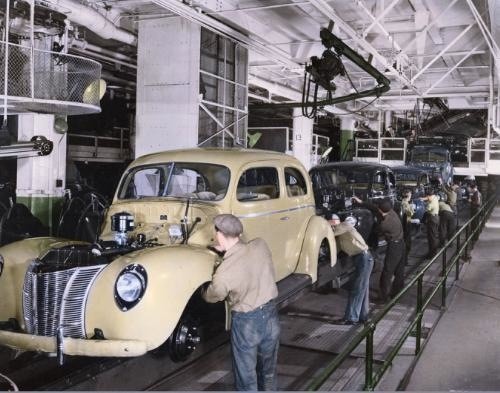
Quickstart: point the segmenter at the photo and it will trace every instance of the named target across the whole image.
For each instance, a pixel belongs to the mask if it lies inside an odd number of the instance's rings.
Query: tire
[[[331,255],[330,247],[327,239],[323,239],[318,252],[317,271],[317,279],[313,286],[313,290],[316,291],[327,284],[331,284],[332,280],[334,277],[334,269],[332,269],[330,265]]]
[[[193,318],[188,316],[181,319],[166,343],[169,356],[175,362],[180,362],[186,360],[194,351],[201,340],[199,333],[199,327]]]
[[[150,353],[156,357],[163,357],[168,356],[175,362],[181,362],[186,360],[194,351],[201,340],[199,333],[199,325],[194,318],[187,313],[184,313],[176,327],[168,339],[161,345]]]

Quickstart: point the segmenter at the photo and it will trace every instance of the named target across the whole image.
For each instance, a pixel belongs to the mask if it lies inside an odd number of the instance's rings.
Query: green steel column
[[[42,223],[45,226],[49,228],[49,234],[53,235],[56,228],[61,206],[63,201],[63,197],[50,196],[33,195],[29,196],[18,196],[16,202],[26,205],[34,216],[38,218]]]
[[[343,153],[347,147],[349,143],[349,141],[353,139],[353,134],[354,134],[352,130],[342,129],[341,132],[340,145],[340,149],[341,153]],[[352,160],[353,152],[351,152],[346,158],[346,160]]]

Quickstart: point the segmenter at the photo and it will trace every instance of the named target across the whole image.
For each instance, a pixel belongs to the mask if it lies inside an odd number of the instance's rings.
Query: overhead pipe
[[[136,61],[131,57],[121,53],[100,47],[89,43],[85,40],[72,38],[69,43],[72,48],[76,48],[82,50],[86,50],[98,53],[132,64],[136,65]]]
[[[87,28],[104,39],[113,39],[130,45],[137,46],[137,37],[133,34],[116,26],[113,22],[108,19],[96,10],[86,6],[74,0],[43,0],[40,2],[49,8],[57,10],[67,15],[67,18],[71,21]]]

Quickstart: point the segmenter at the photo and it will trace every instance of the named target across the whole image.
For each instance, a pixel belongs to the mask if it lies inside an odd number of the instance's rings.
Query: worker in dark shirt
[[[386,303],[392,297],[396,296],[404,287],[405,245],[402,224],[398,214],[393,210],[391,202],[387,200],[382,201],[378,206],[370,203],[363,203],[358,197],[353,197],[354,201],[373,211],[375,206],[381,216],[381,220],[378,230],[379,235],[385,239],[387,244],[383,270],[380,279],[379,289],[380,293],[379,301]]]
[[[468,190],[469,196],[468,200],[470,204],[470,217],[474,217],[480,209],[482,202],[482,196],[476,184],[472,183]],[[479,224],[479,217],[475,217],[472,223],[472,230],[475,230]],[[478,231],[474,235],[473,240],[477,240],[478,236]]]
[[[451,206],[447,203],[443,201],[439,201],[439,230],[440,244],[442,248],[448,239],[449,241],[453,236],[456,230],[456,216]]]

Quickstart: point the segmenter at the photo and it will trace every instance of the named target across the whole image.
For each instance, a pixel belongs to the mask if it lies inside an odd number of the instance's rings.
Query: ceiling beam
[[[377,25],[381,26],[379,22],[383,20],[383,19],[394,7],[400,0],[393,0],[382,12],[382,13],[377,16],[377,17],[373,19],[372,23],[364,30],[363,34],[363,38],[366,38],[367,35],[371,29]]]
[[[231,27],[203,13],[199,12],[193,8],[177,0],[151,0],[155,4],[204,27],[218,34],[225,36],[245,45],[250,49],[286,67],[291,70],[302,69],[302,65],[292,60],[286,52],[278,48],[273,47],[262,39],[262,42],[254,38],[250,37]]]
[[[457,36],[441,50],[439,54],[428,62],[411,80],[413,82],[418,78],[436,61],[444,54],[457,42],[477,23],[474,22],[468,26]]]
[[[363,10],[372,21],[381,31],[383,36],[388,39],[393,46],[399,54],[405,56],[407,61],[409,62],[409,60],[398,43],[395,41],[394,36],[390,34],[380,22],[365,5],[362,0],[357,0],[355,3]],[[366,38],[366,35],[363,34],[363,38]]]
[[[453,5],[457,3],[458,0],[453,0],[441,13],[428,24],[421,33],[427,33],[442,16],[446,14]],[[418,34],[402,49],[406,52],[410,47],[420,36]]]
[[[482,33],[487,44],[490,49],[492,55],[497,61],[500,56],[500,50],[498,45],[490,32],[488,27],[484,21],[476,8],[474,4],[471,0],[466,0],[473,15]],[[496,67],[499,67],[498,63]]]
[[[459,61],[452,67],[442,76],[427,89],[423,94],[427,94],[438,85],[449,75],[462,64],[465,60],[471,56],[480,45],[478,45],[472,49]]]

